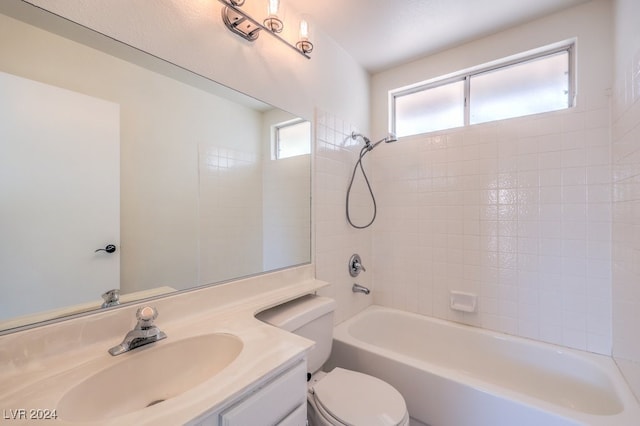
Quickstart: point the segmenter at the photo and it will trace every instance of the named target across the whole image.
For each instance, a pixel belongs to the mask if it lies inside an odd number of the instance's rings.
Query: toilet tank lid
[[[283,329],[292,332],[304,325],[322,316],[335,310],[336,303],[334,299],[313,295],[307,295],[293,300],[258,313],[256,318],[272,325]]]

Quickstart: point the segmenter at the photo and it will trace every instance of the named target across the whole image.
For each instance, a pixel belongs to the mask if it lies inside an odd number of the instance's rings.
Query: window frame
[[[281,152],[280,145],[281,144],[280,131],[281,129],[305,123],[308,123],[310,136],[311,138],[311,124],[309,121],[302,118],[295,118],[295,119],[282,122],[273,125],[272,128],[273,145],[272,160],[283,160],[288,158],[292,158],[292,156],[285,157],[281,157],[280,152]],[[305,155],[309,155],[311,152],[311,145],[308,153],[300,154],[295,156]]]
[[[566,109],[576,106],[576,71],[575,59],[576,39],[541,48],[531,52],[513,56],[487,64],[472,68],[447,76],[389,91],[389,127],[391,132],[396,133],[396,98],[432,89],[456,82],[464,81],[464,94],[462,98],[464,114],[462,127],[470,126],[470,116],[472,95],[471,90],[471,79],[476,76],[519,65],[561,53],[566,52],[568,63],[568,104]],[[405,136],[410,136],[453,129],[458,127],[454,127],[423,133],[418,133]],[[503,120],[499,119],[476,124],[483,124]],[[512,118],[523,117],[523,116],[512,117]]]

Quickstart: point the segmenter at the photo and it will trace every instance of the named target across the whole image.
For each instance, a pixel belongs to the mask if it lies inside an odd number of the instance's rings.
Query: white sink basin
[[[137,349],[114,358],[115,364],[92,375],[74,387],[62,397],[57,407],[57,414],[62,421],[98,421],[118,417],[165,401],[197,386],[221,371],[240,354],[244,343],[234,335],[220,333],[193,337],[153,347],[155,344]]]

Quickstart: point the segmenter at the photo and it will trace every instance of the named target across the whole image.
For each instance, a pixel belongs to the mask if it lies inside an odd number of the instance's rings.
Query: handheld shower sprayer
[[[365,148],[369,151],[373,150],[376,146],[383,142],[388,143],[397,141],[395,134],[390,132],[387,136],[372,144],[370,140],[365,136],[359,133],[352,132],[351,137],[355,141],[359,136],[365,144]]]
[[[355,140],[359,138],[365,143],[361,150],[357,161],[354,167],[351,180],[348,186],[346,198],[346,214],[349,224],[355,228],[362,229],[369,227],[375,220],[377,213],[377,207],[375,197],[362,163],[364,156],[382,142],[389,143],[397,141],[397,137],[392,133],[374,143],[371,143],[370,139],[360,133],[352,132],[351,139]],[[373,215],[368,224],[362,226],[354,224],[351,218],[349,208],[350,194],[355,177],[356,171],[359,166],[372,199],[373,207]]]

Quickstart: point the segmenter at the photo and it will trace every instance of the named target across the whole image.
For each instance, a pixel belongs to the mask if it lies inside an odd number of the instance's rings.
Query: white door
[[[120,227],[119,174],[119,105],[71,91],[0,72],[0,320],[97,300],[105,290],[119,287],[119,231]],[[117,251],[111,254],[96,250],[108,244],[116,245]]]

